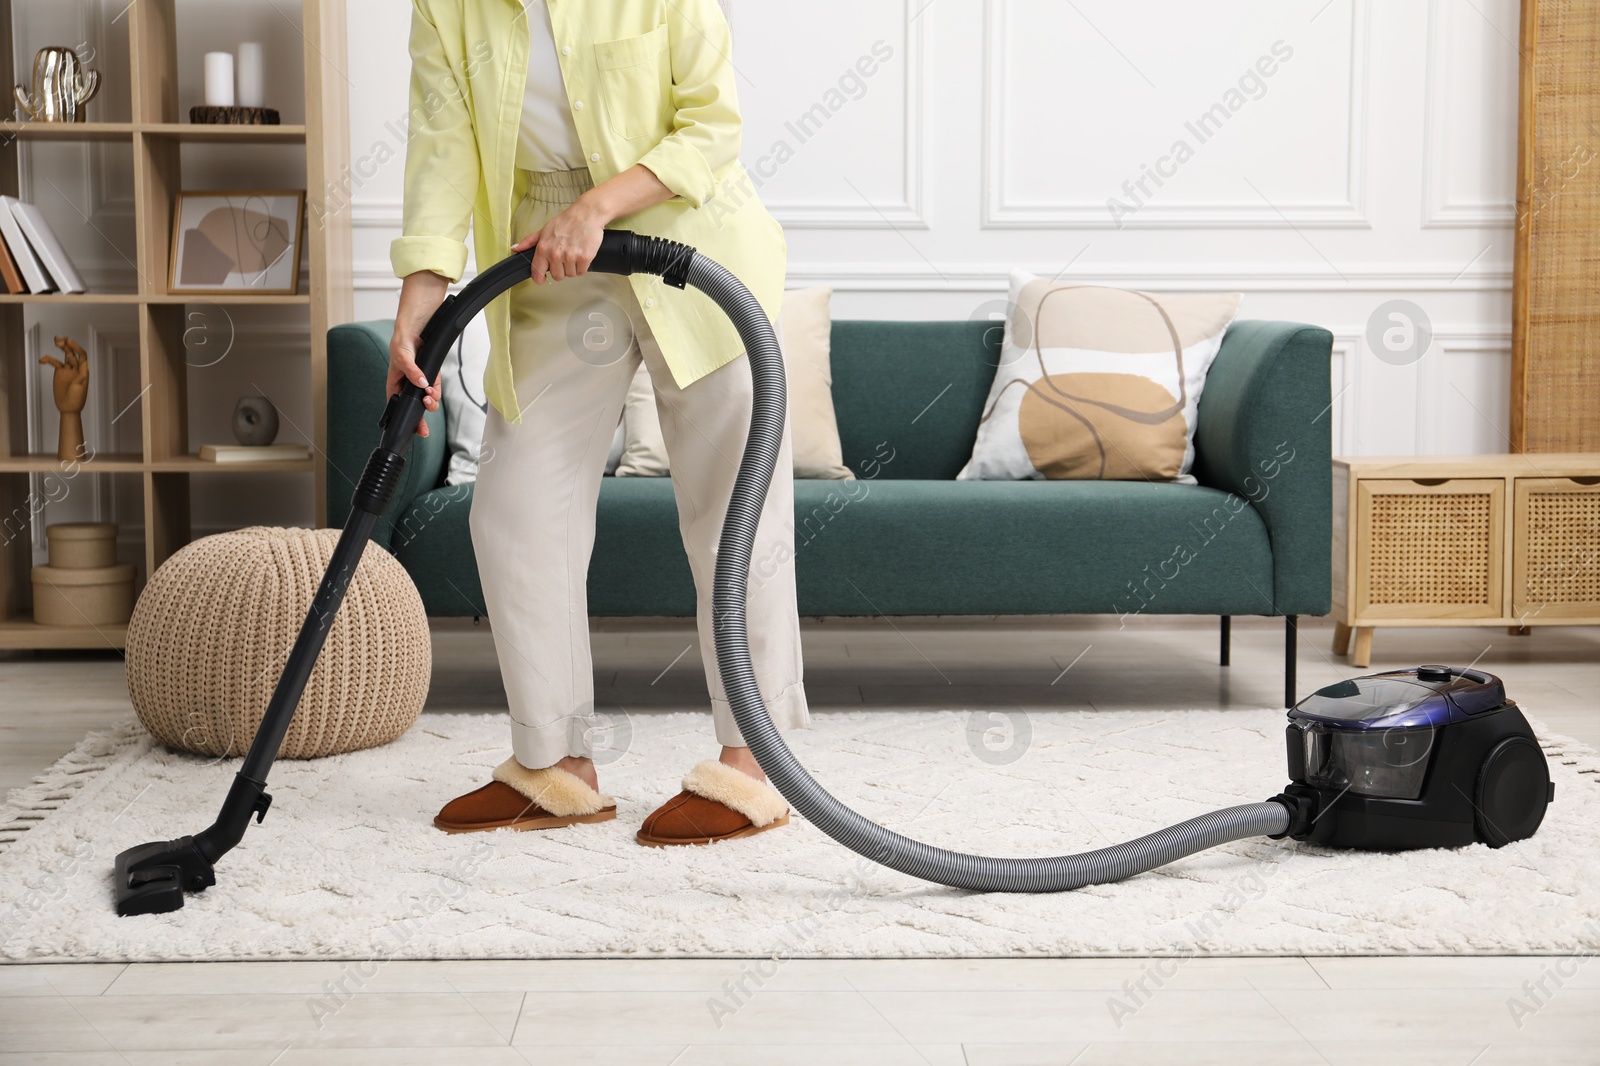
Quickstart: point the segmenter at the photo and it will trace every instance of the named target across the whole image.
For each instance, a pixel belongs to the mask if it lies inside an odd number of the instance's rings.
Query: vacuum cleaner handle
[[[424,328],[415,361],[429,382],[436,381],[450,351],[472,320],[493,300],[531,276],[534,249],[514,253],[476,277],[458,293],[447,297]],[[695,251],[687,245],[626,230],[606,230],[589,270],[625,276],[637,271],[661,275],[667,283],[684,289],[688,263]],[[400,453],[403,443],[423,416],[424,389],[407,380],[390,400],[379,423],[386,430],[383,446]]]

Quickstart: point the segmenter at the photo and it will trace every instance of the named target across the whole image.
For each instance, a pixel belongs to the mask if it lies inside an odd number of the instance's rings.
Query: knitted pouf
[[[179,550],[159,567],[138,598],[126,632],[126,670],[131,700],[145,728],[166,745],[200,754],[238,756],[247,752],[339,536],[338,529],[252,527],[199,539]],[[380,547],[369,545],[356,569],[278,755],[285,758],[312,758],[380,745],[397,738],[415,722],[426,698],[431,670],[429,630],[421,598],[404,567]]]

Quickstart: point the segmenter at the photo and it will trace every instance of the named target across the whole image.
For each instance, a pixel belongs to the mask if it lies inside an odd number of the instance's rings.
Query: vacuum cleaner
[[[833,839],[877,863],[943,885],[975,891],[1054,892],[1121,880],[1226,842],[1260,836],[1361,849],[1452,847],[1479,842],[1495,847],[1533,835],[1554,795],[1545,758],[1525,718],[1493,675],[1434,665],[1350,679],[1321,689],[1293,707],[1286,733],[1290,785],[1264,801],[1214,811],[1137,839],[1086,853],[1037,858],[987,857],[945,850],[892,832],[836,800],[800,765],[771,720],[757,685],[748,645],[745,594],[757,525],[780,445],[787,396],[780,347],[766,313],[745,286],[725,268],[681,243],[625,231],[608,231],[589,269],[619,275],[649,273],[680,289],[690,284],[716,302],[734,323],[747,349],[754,394],[751,428],[722,529],[714,580],[714,637],[719,670],[735,718],[756,760],[793,809]],[[380,420],[381,436],[354,491],[350,514],[247,754],[214,823],[196,835],[136,846],[118,854],[113,874],[118,914],[166,913],[215,883],[215,865],[271,807],[266,778],[373,527],[391,503],[423,407],[423,390],[407,381],[389,402]],[[493,299],[531,275],[531,250],[505,259],[445,300],[423,331],[417,364],[432,382],[463,329]]]

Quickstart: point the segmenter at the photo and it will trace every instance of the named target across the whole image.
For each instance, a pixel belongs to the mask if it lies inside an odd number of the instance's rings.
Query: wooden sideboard
[[[1359,668],[1369,665],[1373,630],[1385,626],[1504,625],[1523,635],[1536,625],[1600,624],[1600,453],[1552,453],[1453,457],[1354,457],[1333,460],[1333,615],[1336,625],[1333,650]]]

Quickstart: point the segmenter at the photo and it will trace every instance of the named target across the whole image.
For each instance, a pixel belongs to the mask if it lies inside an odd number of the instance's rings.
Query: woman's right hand
[[[424,405],[427,411],[439,410],[440,390],[438,383],[429,383],[416,362],[422,330],[446,297],[449,282],[446,278],[428,271],[420,271],[407,276],[404,280],[389,351],[390,358],[386,388],[386,400],[393,397],[399,390],[402,381],[409,381],[426,390]],[[425,418],[418,421],[417,433],[421,436],[429,436]]]

